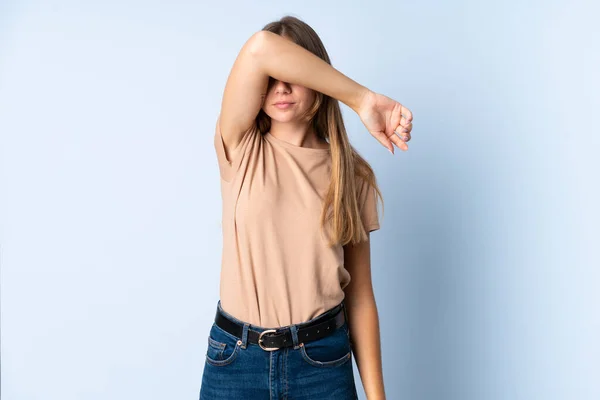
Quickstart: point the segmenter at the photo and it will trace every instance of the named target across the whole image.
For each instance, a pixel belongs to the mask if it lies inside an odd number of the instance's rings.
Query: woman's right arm
[[[232,160],[245,132],[249,130],[254,124],[267,92],[269,75],[257,60],[258,48],[261,44],[260,31],[251,36],[246,42],[240,51],[232,67],[225,86],[218,123],[226,153],[227,159]]]
[[[226,85],[222,104],[220,122],[223,141],[229,152],[236,148],[245,132],[251,127],[263,104],[268,88],[269,78],[301,85],[325,94],[342,102],[358,113],[369,130],[384,146],[393,151],[392,142],[404,149],[408,148],[393,132],[397,129],[411,130],[412,113],[398,102],[373,92],[348,77],[314,54],[289,40],[269,31],[259,31],[252,35],[242,48],[234,64]]]
[[[367,88],[357,83],[338,71],[323,60],[302,47],[276,34],[266,31],[258,31],[249,38],[240,51],[233,65],[224,90],[219,121],[222,137],[229,156],[237,147],[243,135],[252,125],[261,108],[268,88],[269,78],[272,77],[280,81],[293,83],[313,89],[343,102],[357,112],[363,97],[369,92]]]
[[[344,103],[357,113],[368,130],[381,144],[393,153],[393,144],[404,150],[409,149],[405,141],[410,140],[410,133],[412,129],[412,112],[400,103],[386,96],[374,92],[354,81],[314,54],[291,41],[271,32],[261,31],[256,34],[257,40],[255,49],[258,68],[269,76],[281,81],[297,84],[315,90]],[[396,133],[400,133],[405,139],[401,140]]]

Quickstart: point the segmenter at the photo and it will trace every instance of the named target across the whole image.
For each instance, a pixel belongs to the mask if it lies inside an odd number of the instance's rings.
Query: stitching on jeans
[[[209,336],[208,338],[209,344],[210,346],[211,344],[221,349],[222,350],[226,345],[227,344],[218,341],[214,339]]]
[[[314,366],[319,367],[333,367],[338,366],[343,364],[349,360],[351,356],[351,350],[345,355],[335,360],[323,362],[311,359],[306,352],[305,348],[303,345],[300,350],[303,357],[308,363]]]
[[[223,360],[214,360],[208,356],[208,352],[206,355],[206,361],[210,364],[214,366],[224,366],[229,364],[234,361],[237,357],[240,350],[239,343],[238,345],[237,341],[233,352],[227,359]]]
[[[347,353],[341,357],[337,359],[328,361],[319,361],[311,358],[306,349],[306,347],[303,342],[300,346],[300,351],[302,356],[307,363],[316,367],[324,367],[322,368],[331,367],[336,367],[341,365],[347,362],[351,358],[352,354],[352,348],[348,340],[348,344],[349,349]],[[348,339],[348,335],[349,330],[345,330],[343,325],[340,329],[342,329],[342,333],[347,341]]]

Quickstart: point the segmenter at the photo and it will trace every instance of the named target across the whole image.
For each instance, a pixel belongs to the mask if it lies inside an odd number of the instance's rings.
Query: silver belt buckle
[[[268,329],[270,330],[266,330],[260,333],[258,340],[258,343],[261,348],[266,351],[271,351],[280,349],[277,347],[266,347],[262,345],[262,338],[264,334],[274,332],[272,333],[276,333],[278,331],[274,329]]]

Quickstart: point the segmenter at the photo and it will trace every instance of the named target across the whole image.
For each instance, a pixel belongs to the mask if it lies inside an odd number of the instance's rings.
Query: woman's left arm
[[[379,318],[372,285],[370,258],[370,235],[367,231],[368,240],[354,245],[349,244],[344,247],[344,253],[345,267],[351,275],[351,282],[344,288],[346,305],[352,348],[365,392],[368,400],[385,400],[385,394],[383,380],[379,322]]]

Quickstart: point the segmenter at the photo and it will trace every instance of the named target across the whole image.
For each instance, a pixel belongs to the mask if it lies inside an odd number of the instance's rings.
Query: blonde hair
[[[331,182],[325,197],[320,220],[322,228],[329,227],[328,242],[330,246],[338,244],[356,243],[367,239],[366,231],[361,219],[358,198],[359,179],[373,187],[383,206],[383,199],[372,168],[369,164],[353,147],[349,141],[338,101],[320,92],[315,91],[316,98],[314,104],[308,111],[306,116],[310,121],[317,135],[329,142],[330,146],[332,162],[331,169]],[[316,32],[306,23],[295,17],[287,15],[279,20],[266,24],[262,30],[269,31],[289,39],[322,59],[331,65],[331,61],[323,44]],[[271,126],[271,118],[261,109],[256,119],[257,128],[263,134],[269,131]]]

